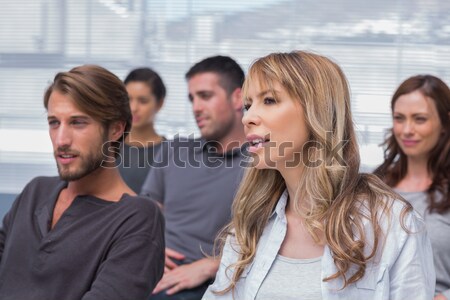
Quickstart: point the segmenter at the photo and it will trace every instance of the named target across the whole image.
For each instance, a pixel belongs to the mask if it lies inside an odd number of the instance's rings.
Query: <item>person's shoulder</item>
[[[240,253],[240,245],[236,237],[235,230],[236,229],[231,229],[225,237],[224,236],[225,240],[221,242],[223,243],[222,258],[221,256],[222,263],[230,263],[235,261],[238,257]]]
[[[190,137],[176,136],[172,139],[162,141],[158,146],[157,150],[163,158],[167,159],[174,155],[174,153],[182,153],[194,151],[196,149],[202,149],[205,142],[201,139]]]
[[[392,245],[403,245],[405,242],[411,234],[423,234],[426,230],[425,222],[420,214],[414,210],[410,203],[405,200],[399,195],[391,197],[389,196],[382,197],[380,201],[385,204],[377,207],[377,219],[386,239],[385,243]]]
[[[127,244],[132,240],[144,240],[146,244],[150,245],[156,242],[159,247],[164,248],[164,231],[165,225],[164,218],[160,209],[156,204],[147,198],[138,196],[133,196],[128,194],[124,194],[119,202],[114,205],[113,211],[107,217],[109,218],[114,215],[115,226],[111,226],[111,230],[114,231],[114,238],[123,241],[127,240]]]
[[[392,209],[393,220],[397,226],[399,230],[400,230],[409,234],[412,233],[416,233],[425,230],[425,222],[422,216],[413,208],[411,204],[402,198],[397,198],[393,200]]]
[[[191,136],[186,137],[176,135],[173,139],[169,140],[166,141],[166,144],[170,146],[170,148],[176,149],[181,148],[200,148],[204,145],[205,141],[200,138],[196,138]]]
[[[19,205],[24,204],[28,207],[38,205],[42,205],[46,203],[51,200],[51,195],[54,195],[66,185],[66,183],[58,177],[52,177],[40,176],[34,178],[25,185],[21,192],[17,197],[15,201]]]
[[[362,196],[359,202],[359,212],[363,215],[369,216],[374,214],[374,213],[378,216],[378,220],[381,224],[394,222],[395,223],[403,217],[409,214],[413,214],[416,218],[418,215],[412,208],[411,204],[405,200],[399,195],[392,191],[373,195],[374,199],[369,200],[367,195]],[[369,201],[376,203],[372,208],[369,204]]]
[[[153,201],[146,197],[138,195],[134,196],[126,194],[124,198],[126,202],[125,208],[142,217],[158,217],[162,216],[160,207]]]
[[[61,182],[63,182],[62,181],[59,176],[38,176],[36,177],[35,177],[31,180],[30,180],[29,184],[37,184],[35,185],[42,184],[57,184]]]
[[[24,190],[28,190],[33,189],[33,190],[38,189],[50,190],[63,183],[63,181],[57,176],[50,177],[46,176],[39,176],[34,178],[29,182],[28,182],[24,189]]]

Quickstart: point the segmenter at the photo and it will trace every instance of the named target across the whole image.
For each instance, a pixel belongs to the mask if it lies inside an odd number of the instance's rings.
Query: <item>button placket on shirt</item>
[[[262,255],[260,260],[255,262],[255,265],[257,272],[253,272],[254,278],[251,282],[251,287],[247,290],[246,299],[255,299],[260,287],[261,287],[262,283],[269,271],[278,253],[285,236],[287,227],[286,220],[277,216],[274,221],[274,223],[266,243],[265,248],[260,250]]]

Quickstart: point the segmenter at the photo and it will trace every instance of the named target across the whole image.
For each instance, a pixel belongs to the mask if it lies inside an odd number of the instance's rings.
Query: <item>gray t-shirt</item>
[[[185,255],[186,259],[180,263],[189,263],[204,258],[206,253],[211,256],[214,242],[218,233],[231,219],[231,206],[244,170],[241,166],[244,156],[241,149],[237,147],[234,151],[224,154],[219,154],[214,151],[213,145],[206,143],[202,140],[184,139],[177,139],[163,144],[147,177],[141,190],[141,194],[147,196],[151,199],[160,202],[163,206],[163,212],[166,222],[165,238],[167,247],[177,251]]]
[[[321,261],[321,257],[309,259],[296,259],[284,257],[278,254],[272,266],[262,284],[257,294],[256,299],[262,300],[283,299],[290,300],[288,299],[317,300],[322,299],[321,290]]]
[[[401,196],[411,203],[415,210],[423,216],[427,227],[429,237],[431,241],[433,251],[433,255],[436,273],[436,293],[443,293],[449,300],[450,298],[450,229],[450,210],[443,214],[434,213],[430,214],[427,208],[428,208],[427,194],[424,192],[405,192],[396,190]]]
[[[161,143],[153,145],[153,144],[146,145],[146,147],[140,147],[132,146],[122,143],[120,155],[121,155],[118,164],[118,168],[121,175],[125,182],[135,193],[140,193],[142,186],[157,153],[161,147]]]

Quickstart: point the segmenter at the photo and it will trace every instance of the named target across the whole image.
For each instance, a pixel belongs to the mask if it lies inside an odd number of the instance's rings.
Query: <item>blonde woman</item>
[[[204,295],[205,299],[431,299],[434,293],[435,277],[430,243],[422,220],[409,204],[402,200],[374,175],[359,174],[359,155],[350,110],[350,96],[346,79],[340,67],[325,57],[310,53],[298,51],[290,53],[275,53],[259,59],[251,66],[243,87],[246,112],[243,118],[253,167],[248,171],[235,198],[232,221],[225,231],[226,239],[222,254],[220,267],[215,280]]]

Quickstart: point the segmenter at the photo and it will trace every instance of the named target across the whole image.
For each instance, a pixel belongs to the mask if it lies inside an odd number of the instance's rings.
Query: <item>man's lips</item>
[[[76,160],[76,159],[78,156],[78,155],[71,153],[56,153],[55,157],[59,163],[64,165],[69,164]]]
[[[203,117],[198,117],[197,119],[196,117],[196,122],[198,127],[200,128],[204,126],[206,124],[207,120],[207,118]]]

